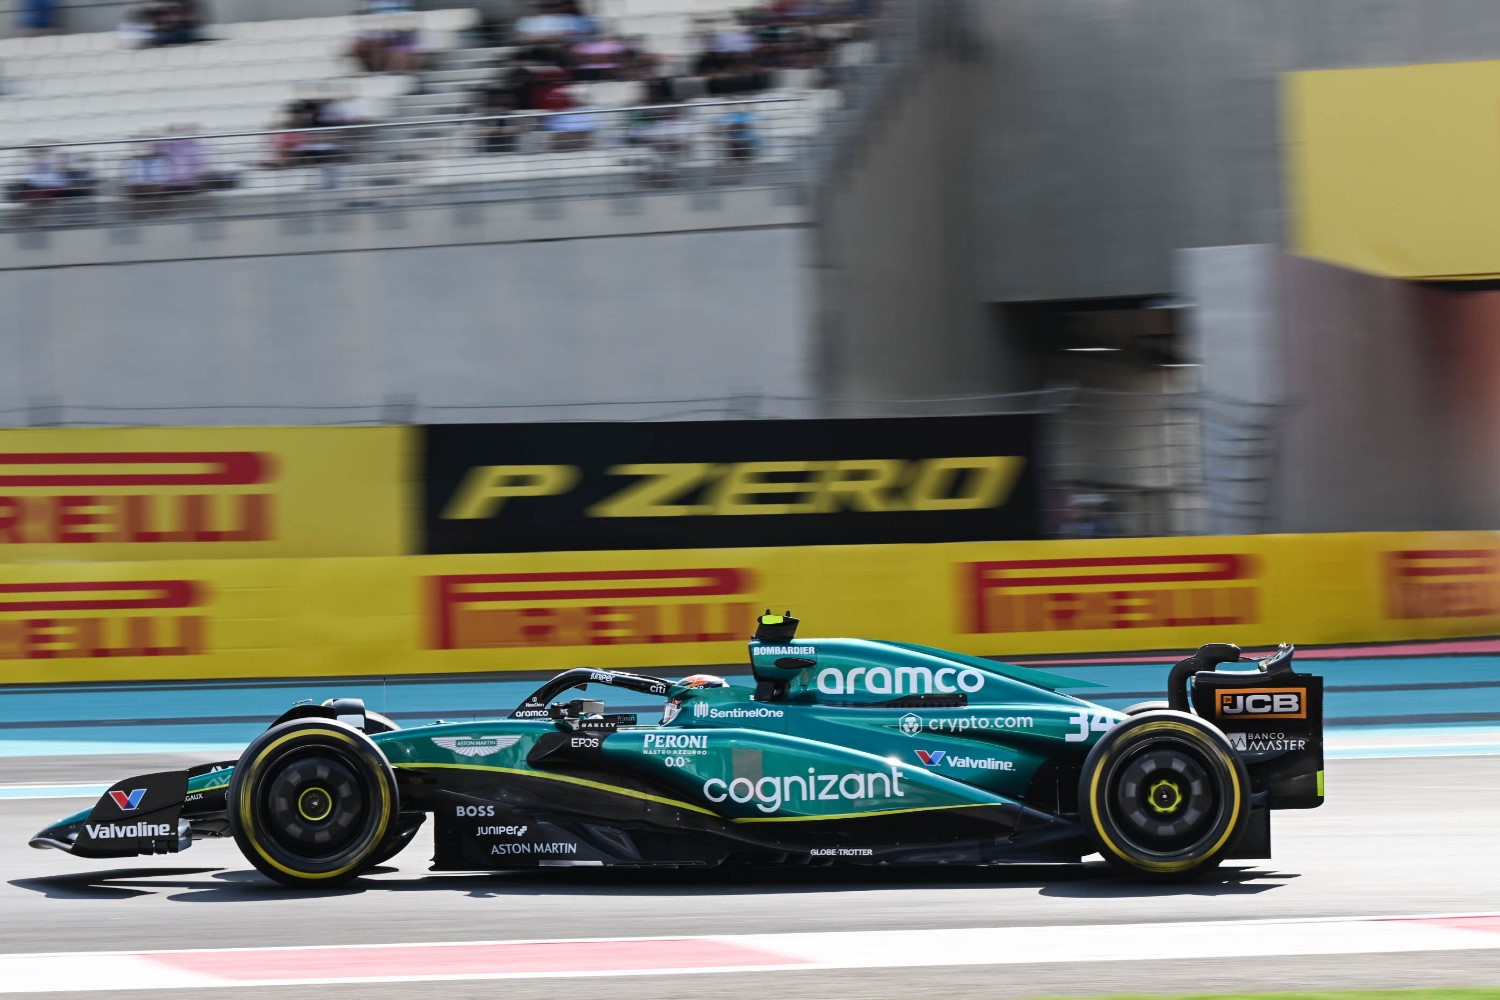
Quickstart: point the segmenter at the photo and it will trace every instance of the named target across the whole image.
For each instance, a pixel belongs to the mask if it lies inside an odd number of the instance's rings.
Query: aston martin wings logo
[[[511,746],[520,740],[520,735],[502,735],[498,736],[451,736],[430,738],[434,744],[456,754],[467,757],[485,757]]]

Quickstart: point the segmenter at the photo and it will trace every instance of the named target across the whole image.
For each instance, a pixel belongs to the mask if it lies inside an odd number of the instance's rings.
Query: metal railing
[[[822,139],[822,117],[835,93],[814,90],[797,96],[486,116],[464,116],[310,129],[173,135],[0,148],[0,171],[6,200],[0,211],[0,229],[281,216],[355,209],[393,209],[807,183],[814,168],[812,151]]]

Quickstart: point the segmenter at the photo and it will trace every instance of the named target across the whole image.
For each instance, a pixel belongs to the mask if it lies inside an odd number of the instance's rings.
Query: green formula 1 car
[[[1146,878],[1181,878],[1208,870],[1226,858],[1264,858],[1270,853],[1269,810],[1317,807],[1323,801],[1322,678],[1293,671],[1291,646],[1236,670],[1216,669],[1241,658],[1233,645],[1207,644],[1170,670],[1166,699],[1117,712],[1057,691],[1085,684],[1031,669],[916,645],[856,639],[796,639],[797,619],[766,614],[749,645],[754,689],[703,675],[672,681],[615,670],[572,669],[547,682],[506,718],[401,729],[353,699],[295,706],[248,746],[238,760],[130,778],[115,785],[92,807],[41,831],[30,843],[95,859],[178,852],[203,837],[232,836],[249,861],[269,878],[292,885],[333,885],[357,876],[402,851],[431,813],[435,830],[434,870],[497,870],[559,865],[884,864],[973,864],[1074,861],[1096,852],[1116,866]],[[564,695],[599,690],[661,701],[660,715],[609,714],[602,699]]]

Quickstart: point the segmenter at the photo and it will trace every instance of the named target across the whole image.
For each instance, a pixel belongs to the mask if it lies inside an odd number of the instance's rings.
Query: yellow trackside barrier
[[[756,613],[791,608],[804,620],[804,635],[859,635],[923,643],[984,655],[1190,648],[1217,638],[1251,646],[1360,642],[1500,633],[1500,533],[1413,533],[528,554],[0,566],[0,682],[358,675],[559,669],[576,665],[660,667],[742,663]]]
[[[415,430],[404,428],[176,428],[172,429],[33,429],[0,431],[0,562],[143,560],[390,555],[409,552],[412,515],[407,495]]]

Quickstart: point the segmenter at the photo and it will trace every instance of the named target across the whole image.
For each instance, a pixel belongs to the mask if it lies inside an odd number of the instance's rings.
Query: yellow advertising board
[[[412,446],[409,428],[26,429],[0,431],[0,563],[69,560],[163,560],[193,558],[232,559],[289,556],[395,555],[408,551],[411,513],[406,495]]]
[[[987,656],[1190,648],[1217,639],[1260,648],[1282,641],[1328,644],[1500,633],[1500,533],[1415,533],[653,551],[0,566],[0,683],[526,671],[551,671],[579,665],[661,668],[743,663],[754,616],[767,606],[798,613],[806,635],[857,635],[923,643]]]
[[[1500,275],[1500,183],[1500,60],[1298,72],[1284,77],[1283,123],[1294,252],[1376,274],[1406,278],[1486,279]]]

